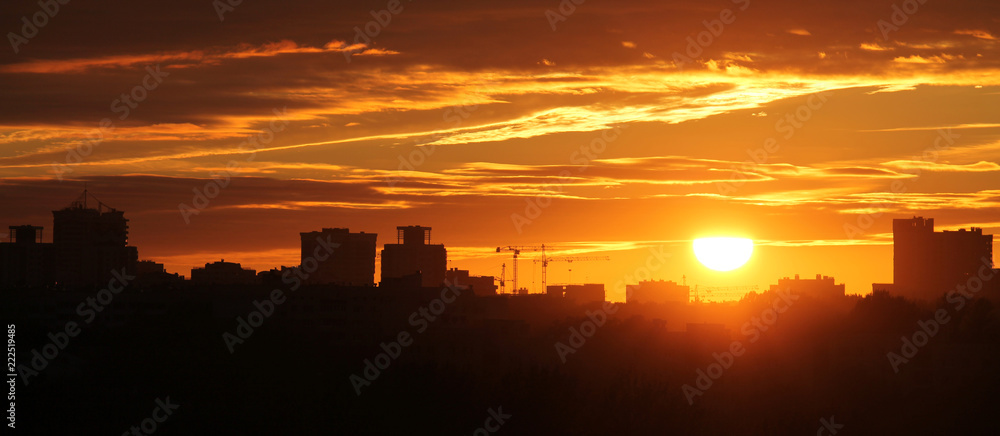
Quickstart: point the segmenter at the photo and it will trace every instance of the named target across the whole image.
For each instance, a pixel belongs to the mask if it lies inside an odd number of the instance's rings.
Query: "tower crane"
[[[511,281],[510,279],[506,279],[506,265],[504,262],[501,267],[501,272],[499,282],[500,280],[500,293],[503,294],[505,293],[505,287],[506,283]]]
[[[549,262],[566,262],[571,263],[574,261],[603,261],[610,260],[609,256],[571,256],[549,257],[543,257],[544,258],[532,260],[536,263],[541,261],[543,267],[542,278],[542,283],[543,287],[547,292],[547,267]]]
[[[511,251],[513,254],[513,274],[512,283],[514,288],[513,293],[518,293],[518,288],[517,284],[518,276],[518,267],[517,261],[518,257],[522,251],[531,252],[541,251],[544,258],[545,254],[545,244],[538,246],[515,246],[497,247],[496,252],[500,253],[503,251]]]

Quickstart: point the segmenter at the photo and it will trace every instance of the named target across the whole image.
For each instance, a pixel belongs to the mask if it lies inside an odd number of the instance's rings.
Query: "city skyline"
[[[274,265],[261,269],[224,259],[191,268],[189,277],[175,272],[173,277],[201,284],[235,284],[258,285],[267,280],[283,281],[287,269],[300,269],[309,262],[310,277],[305,283],[316,285],[402,289],[417,287],[431,288],[456,283],[454,274],[460,272],[478,284],[477,294],[492,295],[507,289],[509,294],[562,292],[553,289],[579,286],[585,283],[600,284],[602,291],[601,301],[625,302],[638,283],[656,283],[657,291],[643,290],[644,299],[655,301],[679,291],[678,284],[694,294],[682,301],[736,301],[753,291],[768,289],[755,284],[739,286],[708,286],[695,282],[688,286],[686,274],[678,280],[656,274],[671,256],[661,245],[646,262],[655,257],[658,265],[652,269],[640,265],[635,274],[625,276],[612,284],[590,280],[586,266],[577,270],[585,280],[549,281],[546,289],[543,270],[541,287],[536,286],[536,267],[531,270],[529,286],[522,266],[521,283],[516,282],[517,263],[537,264],[543,259],[569,262],[570,274],[573,260],[612,260],[608,257],[559,256],[561,247],[555,245],[525,246],[496,247],[495,252],[502,257],[514,252],[514,257],[503,261],[500,274],[493,276],[474,270],[452,267],[446,244],[432,244],[431,226],[397,226],[397,243],[383,242],[382,250],[377,250],[378,234],[335,227],[301,233],[300,264]],[[121,269],[122,273],[139,274],[155,271],[161,278],[172,273],[155,259],[142,257],[128,239],[130,225],[124,211],[108,206],[85,189],[68,207],[54,211],[51,242],[45,240],[44,226],[30,224],[10,226],[10,238],[20,244],[6,244],[7,248],[23,245],[25,238],[41,248],[10,264],[10,257],[1,265],[10,281],[24,265],[34,265],[29,286],[51,283],[72,287],[84,284],[99,284],[106,280],[109,272]],[[863,296],[874,290],[887,290],[890,294],[919,299],[935,299],[981,267],[993,268],[993,234],[984,234],[982,228],[936,231],[934,218],[915,217],[892,219],[893,236],[892,281],[871,283],[868,292],[849,292]],[[697,241],[693,241],[691,253],[708,269],[717,270],[702,257],[713,253],[698,252]],[[773,292],[784,282],[797,283],[801,273],[794,272],[795,282],[788,282],[789,276],[773,279],[767,284]],[[743,268],[752,256],[749,251],[735,265],[719,272]],[[827,286],[834,286],[834,277],[817,272],[816,283],[830,282]],[[717,255],[733,249],[730,245],[715,248]],[[841,280],[839,295],[847,295],[845,284]],[[417,274],[417,282],[410,279],[411,274]]]
[[[996,176],[1000,171],[997,57],[999,5],[979,1],[901,5],[859,2],[810,10],[792,2],[739,1],[703,5],[684,2],[540,5],[518,2],[502,6],[414,3],[330,4],[305,1],[279,13],[272,5],[149,7],[162,21],[131,20],[98,5],[64,6],[25,42],[15,38],[0,59],[0,92],[18,104],[0,108],[0,201],[18,208],[4,208],[0,222],[41,222],[52,205],[71,200],[84,184],[136,219],[131,237],[170,270],[182,273],[211,259],[234,259],[257,268],[295,264],[295,231],[341,226],[385,235],[400,224],[433,226],[450,247],[454,266],[499,274],[492,248],[505,245],[565,244],[570,255],[609,255],[615,262],[587,265],[593,281],[616,282],[649,246],[670,245],[675,260],[663,269],[663,279],[689,278],[709,286],[767,285],[771,275],[826,273],[848,283],[849,292],[867,292],[866,283],[891,281],[891,217],[932,216],[948,229],[975,227],[999,234]],[[749,266],[723,275],[703,269],[683,246],[693,239],[712,235],[749,237],[759,243]],[[25,35],[38,4],[13,2],[3,8],[10,34]],[[171,22],[198,22],[177,36]],[[146,36],[137,40],[115,36],[124,31]]]

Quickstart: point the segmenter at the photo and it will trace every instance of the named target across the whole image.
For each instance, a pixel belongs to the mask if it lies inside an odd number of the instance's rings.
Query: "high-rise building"
[[[0,288],[31,287],[49,285],[53,283],[53,271],[54,249],[52,243],[42,243],[42,227],[29,225],[9,226],[10,236],[10,242],[0,243]]]
[[[397,244],[385,244],[381,256],[381,282],[387,282],[408,276],[418,272],[421,274],[421,285],[425,287],[435,287],[444,284],[447,267],[447,254],[443,244],[431,245],[431,228],[419,226],[398,226],[397,231]]]
[[[127,274],[134,274],[138,257],[137,248],[128,245],[128,220],[124,218],[124,212],[108,207],[97,200],[97,208],[88,208],[88,193],[85,189],[83,194],[68,207],[57,211],[53,211],[53,244],[55,252],[55,279],[58,284],[66,286],[102,286],[123,271]]]
[[[894,282],[890,288],[893,292],[910,298],[929,299],[937,298],[977,274],[981,267],[992,268],[992,243],[993,235],[984,235],[981,228],[962,229],[957,231],[934,232],[934,218],[915,217],[911,219],[893,219],[893,266],[893,276]]]
[[[307,271],[312,268],[307,264],[316,263],[316,270],[309,273],[308,282],[314,284],[331,284],[347,286],[374,286],[377,233],[350,233],[348,228],[323,228],[322,231],[301,232],[301,264]]]

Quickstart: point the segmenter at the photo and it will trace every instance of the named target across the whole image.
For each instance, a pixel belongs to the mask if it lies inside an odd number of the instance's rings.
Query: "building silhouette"
[[[992,243],[993,235],[983,235],[981,228],[962,229],[957,231],[934,232],[934,218],[915,217],[910,219],[893,219],[893,285],[873,285],[877,289],[885,289],[895,294],[917,299],[933,299],[939,297],[976,274],[985,263],[992,269]]]
[[[183,283],[184,277],[176,273],[171,274],[166,271],[164,264],[155,262],[150,260],[139,260],[136,266],[136,282],[145,285],[166,285],[171,284],[175,285]]]
[[[349,286],[374,286],[377,233],[352,233],[346,228],[324,228],[320,231],[300,233],[301,241],[301,265],[314,262],[317,264],[317,269],[309,275],[309,284],[331,284]]]
[[[673,302],[688,303],[690,298],[690,287],[685,285],[680,285],[673,281],[666,281],[660,280],[656,281],[642,281],[635,285],[626,285],[626,303],[668,303]]]
[[[599,284],[582,284],[560,285],[548,285],[546,288],[546,294],[550,296],[564,298],[568,301],[578,304],[600,302],[605,302],[605,292],[604,283]]]
[[[443,244],[431,245],[431,228],[419,226],[398,226],[397,231],[397,244],[384,244],[381,256],[381,282],[392,282],[392,279],[401,279],[418,272],[421,276],[421,286],[428,287],[435,287],[444,284],[447,267],[447,254]]]
[[[243,269],[240,263],[225,262],[223,258],[222,260],[212,263],[206,263],[204,268],[193,268],[191,271],[191,282],[195,284],[204,285],[248,285],[257,283],[257,275],[255,270],[251,269]]]
[[[151,274],[166,273],[165,267],[162,263],[158,263],[150,260],[141,260],[137,262],[136,275],[139,276]]]
[[[128,245],[128,221],[124,216],[124,212],[109,207],[99,201],[96,208],[87,207],[89,194],[85,189],[82,195],[68,207],[53,212],[53,236],[55,281],[61,286],[105,286],[111,278],[123,272],[134,275],[138,258],[138,248]]]
[[[447,283],[460,289],[467,290],[471,289],[476,296],[484,296],[497,295],[497,287],[495,283],[495,277],[491,276],[472,276],[468,270],[460,270],[456,268],[452,268],[446,271],[446,277]]]
[[[296,274],[297,267],[281,266],[278,268],[274,268],[264,271],[257,272],[257,282],[269,289],[284,288],[290,285],[282,278],[289,278]]]
[[[782,291],[788,291],[794,294],[808,295],[817,298],[833,298],[845,296],[845,284],[835,284],[834,277],[823,276],[817,273],[814,279],[801,279],[797,273],[793,279],[786,277],[778,280],[778,284],[770,286],[769,290],[773,292]]]
[[[0,243],[0,288],[43,286],[52,284],[54,256],[54,248],[52,244],[42,242],[43,228],[39,226],[23,225],[21,226],[9,226],[10,236],[10,242]]]

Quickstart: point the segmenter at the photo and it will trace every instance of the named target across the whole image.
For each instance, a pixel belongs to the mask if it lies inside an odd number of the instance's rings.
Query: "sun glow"
[[[693,243],[693,248],[696,258],[706,267],[716,271],[731,271],[744,265],[750,258],[753,252],[753,240],[744,238],[719,237],[695,239]]]

